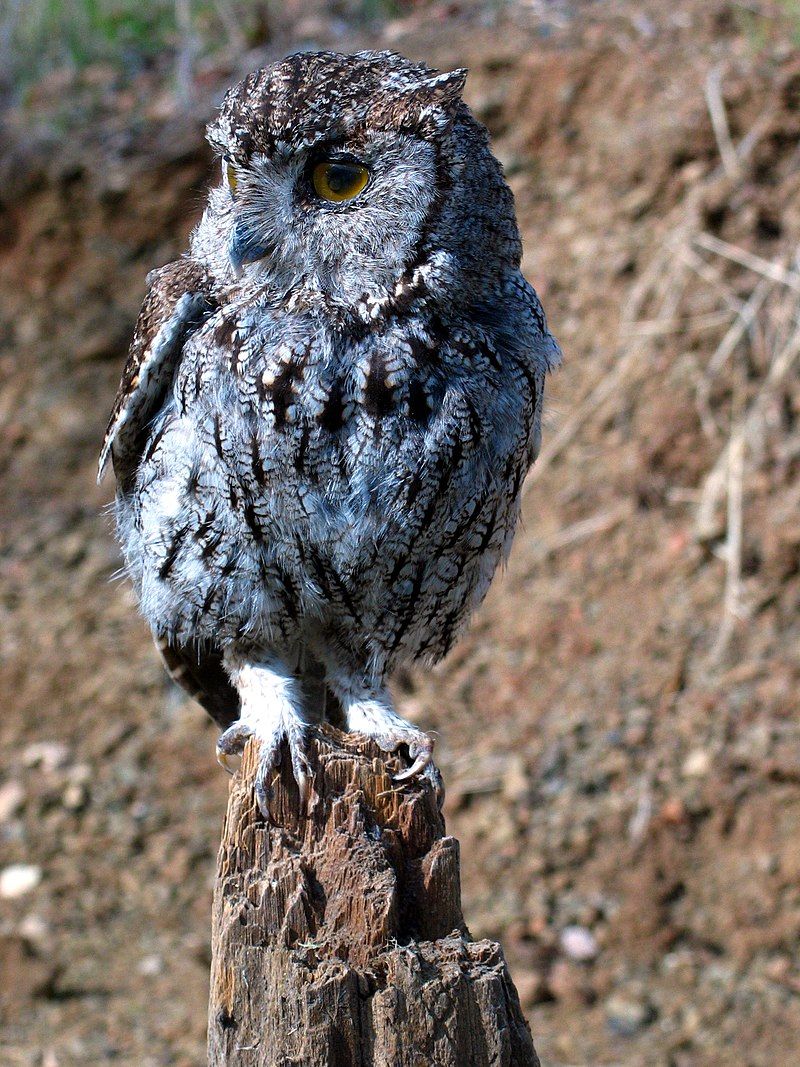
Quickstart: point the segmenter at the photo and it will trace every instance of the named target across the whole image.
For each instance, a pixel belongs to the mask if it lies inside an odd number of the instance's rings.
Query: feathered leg
[[[345,674],[337,672],[328,675],[328,685],[341,704],[348,730],[371,737],[385,752],[395,752],[402,744],[407,746],[412,762],[411,766],[394,777],[396,781],[404,781],[421,773],[430,780],[439,795],[444,795],[441,775],[432,759],[434,741],[420,729],[398,715],[394,708],[391,696],[385,687],[370,687]]]
[[[298,785],[302,809],[306,800],[308,767],[304,749],[307,723],[302,708],[302,693],[295,675],[277,655],[261,654],[244,654],[228,651],[225,655],[225,666],[242,703],[240,718],[224,731],[217,742],[217,757],[222,766],[231,771],[231,757],[241,754],[248,739],[255,736],[261,744],[256,784],[256,794],[260,810],[269,818],[269,776],[279,756],[281,742],[285,739],[289,747],[293,772]]]

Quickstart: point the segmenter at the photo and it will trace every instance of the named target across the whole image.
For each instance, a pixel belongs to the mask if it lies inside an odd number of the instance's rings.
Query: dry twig
[[[777,262],[767,260],[757,255],[739,247],[723,241],[711,234],[703,232],[696,235],[694,239],[695,244],[725,258],[737,263],[746,268],[782,284],[800,293],[800,273],[788,270]]]
[[[732,433],[726,446],[705,481],[698,506],[695,527],[697,539],[706,540],[715,535],[718,528],[715,518],[716,509],[729,481],[730,458],[731,452],[755,441],[760,434],[763,423],[764,411],[777,386],[781,384],[800,354],[800,325],[773,361],[767,375],[751,405]]]
[[[546,543],[533,552],[530,557],[534,566],[541,563],[560,550],[580,543],[600,533],[607,533],[631,516],[636,508],[632,500],[624,499],[613,508],[595,514],[571,524],[561,530]]]
[[[744,336],[751,327],[767,296],[773,287],[771,279],[763,278],[756,287],[747,302],[742,308],[710,359],[707,365],[707,374],[709,378],[715,377],[719,372]]]
[[[527,480],[524,492],[528,492],[533,481],[543,473],[580,431],[584,424],[613,397],[623,392],[621,386],[645,372],[647,365],[644,358],[647,338],[636,338],[633,344],[625,345],[610,370],[606,370],[574,412],[544,446]],[[685,282],[686,266],[683,257],[678,254],[678,247],[688,239],[688,225],[684,222],[683,226],[678,226],[660,249],[632,291],[622,311],[619,330],[621,339],[629,334],[647,300],[655,294],[659,297],[659,308],[655,322],[667,323],[671,321]]]
[[[728,177],[734,180],[740,176],[740,160],[732,140],[723,98],[721,86],[721,67],[717,66],[709,70],[705,84],[705,93],[706,101],[723,166]]]

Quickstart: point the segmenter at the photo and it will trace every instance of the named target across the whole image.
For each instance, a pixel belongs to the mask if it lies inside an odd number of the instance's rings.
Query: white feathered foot
[[[233,773],[233,757],[241,755],[247,741],[252,737],[260,741],[259,761],[255,785],[256,798],[262,814],[269,820],[270,775],[278,760],[282,741],[288,744],[293,772],[299,790],[301,810],[305,810],[308,788],[309,768],[305,753],[306,727],[298,685],[293,673],[278,659],[249,660],[229,653],[226,657],[226,668],[241,700],[241,717],[223,732],[216,743],[217,759],[229,773]]]
[[[372,690],[355,687],[350,679],[335,677],[328,679],[328,684],[342,707],[348,731],[364,735],[374,740],[384,752],[393,753],[403,745],[407,746],[412,765],[395,776],[394,781],[403,782],[420,775],[428,779],[435,789],[440,806],[445,795],[442,777],[432,758],[434,745],[433,739],[399,715],[394,709],[389,691],[383,688]]]

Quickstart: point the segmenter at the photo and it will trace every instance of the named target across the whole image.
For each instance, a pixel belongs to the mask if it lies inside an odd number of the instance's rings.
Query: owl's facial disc
[[[268,152],[246,155],[235,148],[222,160],[222,185],[218,201],[228,257],[235,277],[240,278],[249,264],[253,281],[276,294],[304,290],[321,296],[328,303],[347,308],[369,297],[379,299],[391,292],[404,272],[414,265],[420,241],[437,196],[437,149],[426,139],[392,131],[364,131],[349,140],[323,137],[303,146],[279,145]]]
[[[259,236],[258,228],[254,228],[247,217],[237,217],[234,211],[234,221],[230,233],[228,245],[228,254],[235,276],[239,278],[245,265],[263,259],[271,249]],[[237,167],[229,156],[224,156],[222,160],[223,185],[234,204],[239,194],[239,173]]]

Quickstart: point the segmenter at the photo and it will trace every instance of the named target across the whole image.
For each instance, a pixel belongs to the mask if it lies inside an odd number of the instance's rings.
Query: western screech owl
[[[413,763],[399,778],[425,773],[437,781],[430,738],[395,713],[385,680],[398,663],[442,658],[485,592],[513,537],[523,480],[538,451],[545,374],[560,358],[536,294],[519,272],[521,250],[512,197],[483,129],[460,98],[466,71],[442,74],[389,52],[348,54],[301,53],[250,75],[228,93],[207,137],[221,158],[221,175],[184,257],[152,274],[103,448],[100,473],[111,456],[117,480],[116,522],[128,570],[167,666],[223,728],[217,751],[223,764],[254,734],[261,740],[258,800],[266,810],[269,772],[285,739],[302,793],[305,786],[304,732],[321,684],[336,698],[347,729],[372,736],[387,752],[406,745]]]

